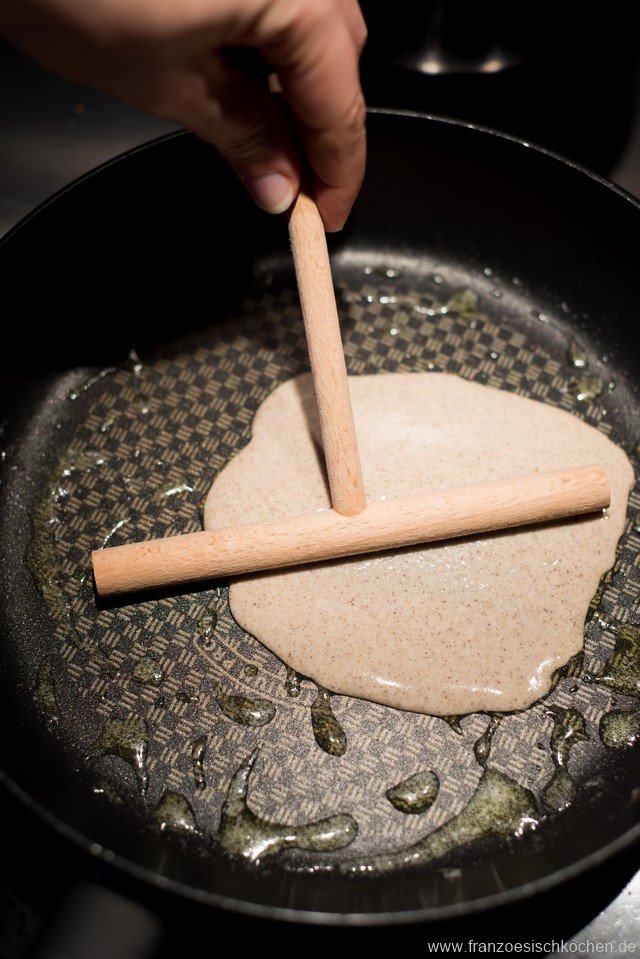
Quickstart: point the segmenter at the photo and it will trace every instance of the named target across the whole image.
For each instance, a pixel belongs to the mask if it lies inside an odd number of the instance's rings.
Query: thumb
[[[212,55],[191,78],[190,93],[177,103],[170,119],[187,127],[203,139],[216,147],[239,177],[258,206],[269,213],[281,213],[288,209],[298,192],[300,184],[299,155],[291,130],[269,93],[248,77]]]

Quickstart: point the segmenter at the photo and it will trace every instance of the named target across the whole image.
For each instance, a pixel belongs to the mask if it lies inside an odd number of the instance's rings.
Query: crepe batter
[[[585,616],[602,574],[614,564],[616,545],[624,528],[627,498],[635,476],[626,454],[598,431],[565,411],[445,373],[400,373],[353,377],[349,380],[368,500],[386,499],[556,469],[598,463],[606,466],[611,490],[611,507],[604,514],[525,530],[510,531],[241,578],[231,582],[230,604],[235,620],[292,668],[332,691],[376,701],[393,707],[436,715],[523,709],[550,689],[552,673],[582,647]],[[217,475],[205,505],[205,528],[273,520],[330,507],[310,374],[305,374],[280,385],[257,410],[251,442]]]

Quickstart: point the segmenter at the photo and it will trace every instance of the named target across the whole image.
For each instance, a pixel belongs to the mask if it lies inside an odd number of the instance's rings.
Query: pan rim
[[[442,125],[472,130],[532,150],[571,168],[613,192],[640,211],[640,199],[602,175],[562,154],[532,142],[489,126],[440,115],[417,111],[375,107],[367,109],[367,115],[394,116],[427,121]],[[185,136],[194,136],[186,129],[178,129],[140,144],[110,158],[80,175],[61,187],[39,203],[0,237],[0,247],[10,240],[37,215],[54,202],[83,182],[106,169],[130,157],[161,143]]]
[[[21,803],[60,836],[107,866],[161,891],[227,912],[263,919],[323,926],[351,927],[400,925],[441,921],[479,913],[523,900],[534,895],[544,893],[601,865],[640,840],[640,821],[599,849],[553,872],[510,889],[490,894],[470,901],[398,911],[361,912],[340,913],[269,905],[228,897],[198,888],[160,874],[102,846],[54,814],[23,788],[0,767],[0,784]],[[367,114],[406,118],[469,130],[531,150],[572,169],[615,194],[640,211],[640,200],[603,176],[558,153],[510,134],[479,124],[417,111],[370,107]],[[66,184],[39,204],[0,238],[0,248],[9,241],[38,214],[79,184],[125,159],[160,143],[188,135],[187,131],[178,130],[146,142],[109,159]]]
[[[201,889],[162,875],[102,846],[59,818],[36,800],[0,768],[0,784],[15,798],[40,819],[59,836],[73,844],[95,860],[101,861],[110,870],[118,870],[138,882],[147,883],[161,892],[177,895],[194,903],[253,918],[326,927],[370,927],[397,926],[444,921],[478,914],[522,901],[535,895],[543,894],[598,867],[630,847],[640,839],[640,822],[600,849],[552,873],[513,888],[464,902],[406,910],[343,913],[269,905],[234,898]],[[113,885],[107,878],[105,885]]]

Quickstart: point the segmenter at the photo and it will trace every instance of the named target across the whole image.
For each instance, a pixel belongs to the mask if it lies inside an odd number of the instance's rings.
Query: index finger
[[[261,49],[277,73],[284,96],[294,114],[302,143],[315,177],[316,199],[327,231],[334,231],[342,228],[360,187],[364,173],[366,149],[365,119],[366,111],[358,73],[358,49],[338,3],[311,3],[295,5],[286,23],[261,45]]]

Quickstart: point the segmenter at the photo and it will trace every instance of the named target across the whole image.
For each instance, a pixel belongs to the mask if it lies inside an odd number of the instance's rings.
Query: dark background
[[[640,44],[636,43],[623,5],[611,4],[591,12],[565,4],[419,3],[414,0],[394,0],[393,4],[363,3],[370,30],[370,41],[363,62],[363,83],[369,104],[435,113],[501,129],[579,161],[640,197]],[[96,879],[161,914],[168,932],[161,955],[180,955],[203,947],[220,948],[228,936],[242,950],[264,946],[315,953],[370,945],[405,950],[410,944],[426,954],[428,940],[503,939],[510,942],[572,938],[574,944],[612,943],[615,954],[624,940],[640,947],[640,854],[634,849],[586,878],[544,899],[455,925],[370,934],[308,931],[256,924],[245,919],[218,917],[172,902],[109,873],[57,838],[43,824],[33,821],[13,798],[0,792],[0,818],[3,840],[0,850],[0,959],[15,959],[28,954],[41,929],[56,913],[68,887],[80,878]],[[0,41],[0,234],[8,229],[37,204],[72,179],[109,158],[172,129],[169,123],[141,114],[106,97],[47,74]],[[114,915],[126,916],[126,908],[115,899]],[[89,914],[92,902],[87,898],[75,904]],[[97,934],[95,956],[101,956]]]

